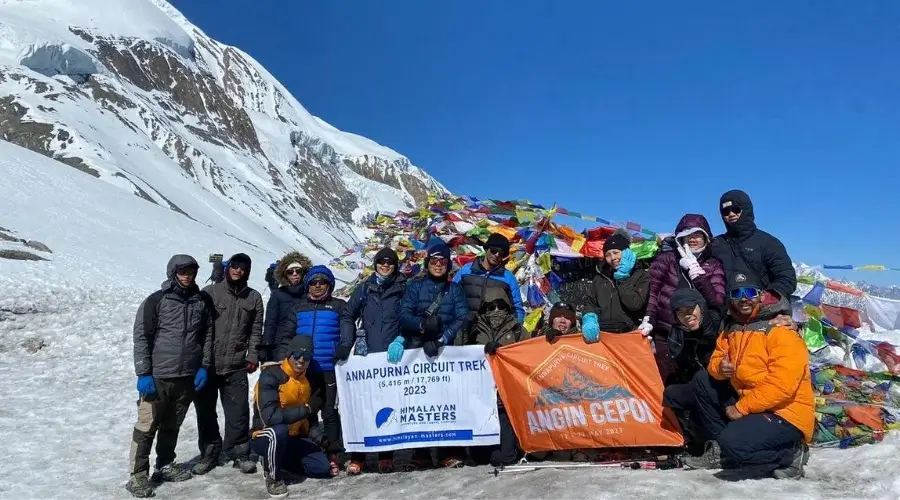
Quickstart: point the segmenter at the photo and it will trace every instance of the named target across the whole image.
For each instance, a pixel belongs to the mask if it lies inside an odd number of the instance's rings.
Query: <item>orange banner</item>
[[[624,334],[601,333],[600,342],[587,345],[580,334],[563,336],[551,345],[541,337],[502,347],[489,359],[496,384],[522,449],[527,452],[584,448],[674,446],[683,446],[683,439],[674,415],[662,406],[663,385],[650,346],[640,333]]]

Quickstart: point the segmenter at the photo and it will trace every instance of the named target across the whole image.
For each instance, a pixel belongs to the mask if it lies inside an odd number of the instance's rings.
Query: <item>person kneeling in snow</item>
[[[799,479],[803,474],[803,467],[808,459],[808,447],[805,443],[811,440],[815,424],[814,399],[806,344],[796,331],[768,323],[778,314],[791,310],[788,300],[770,292],[763,292],[760,285],[739,272],[729,282],[730,313],[710,360],[707,375],[694,378],[694,392],[700,423],[713,440],[707,442],[704,454],[699,457],[685,457],[684,464],[693,468],[723,468],[728,465],[752,465],[756,471],[780,479]]]
[[[508,293],[499,287],[488,287],[483,296],[483,303],[476,316],[475,323],[471,330],[467,344],[477,344],[484,345],[485,353],[490,356],[495,355],[500,347],[512,344],[522,339],[524,335]],[[470,447],[469,451],[472,458],[478,464],[489,463],[496,467],[514,464],[519,457],[519,448],[517,439],[504,405],[498,394],[498,414],[500,429],[500,446],[484,446]]]
[[[663,404],[674,411],[681,425],[689,449],[693,450],[693,445],[700,443],[702,453],[702,442],[699,438],[696,418],[691,418],[691,414],[696,416],[694,389],[695,384],[694,379],[698,377],[708,377],[706,369],[716,344],[716,340],[723,327],[721,313],[718,308],[710,308],[700,291],[692,288],[684,288],[675,291],[667,301],[676,324],[668,331],[667,346],[667,357],[674,362],[675,370],[669,377],[670,384],[665,389],[663,395]]]
[[[197,287],[196,278],[199,268],[197,261],[189,255],[174,255],[167,264],[167,280],[138,307],[133,328],[134,360],[139,396],[137,422],[134,427],[130,453],[130,479],[125,487],[134,497],[143,498],[155,496],[148,477],[150,454],[154,439],[157,437],[155,481],[176,482],[190,479],[192,474],[175,463],[175,450],[180,429],[196,391],[201,390],[207,381],[207,371],[213,365],[213,314],[214,306],[210,297]]]
[[[271,497],[287,497],[288,491],[282,477],[282,470],[315,478],[328,478],[334,475],[329,460],[322,447],[324,432],[316,416],[323,404],[324,398],[322,387],[307,378],[306,373],[313,356],[313,340],[310,336],[303,335],[292,338],[288,346],[288,355],[280,364],[265,367],[262,371],[254,391],[254,411],[251,447],[262,459],[266,488]]]

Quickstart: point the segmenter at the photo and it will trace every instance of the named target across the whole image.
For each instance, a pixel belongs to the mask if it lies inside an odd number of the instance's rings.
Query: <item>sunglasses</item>
[[[428,259],[430,264],[441,265],[445,265],[447,261],[447,259],[443,257],[437,256],[432,256]]]
[[[749,299],[751,300],[757,298],[760,294],[760,290],[752,287],[741,287],[730,290],[730,296],[731,300],[740,300],[743,298]]]
[[[499,247],[493,246],[487,249],[488,252],[492,254],[499,255],[503,255],[507,252],[503,249]]]
[[[195,268],[191,267],[187,267],[185,268],[181,268],[176,270],[176,274],[178,274],[192,276],[196,275],[199,271]]]
[[[506,304],[502,302],[492,302],[485,305],[485,312],[504,311],[508,311],[508,308]]]
[[[290,268],[292,269],[287,269],[285,272],[286,275],[298,275],[302,274],[302,270],[299,268]]]
[[[317,279],[315,280],[311,280],[309,283],[310,286],[326,286],[330,284],[327,280]]]
[[[387,258],[383,258],[385,259],[381,259],[376,262],[379,265],[394,265],[394,263],[391,259]]]
[[[239,262],[237,263],[229,263],[228,267],[231,269],[239,270],[244,271],[246,272],[248,267],[246,263]]]
[[[741,207],[737,206],[733,206],[729,207],[725,207],[720,209],[720,212],[722,216],[726,216],[732,214],[737,215],[741,215],[742,211]]]
[[[294,360],[302,362],[308,362],[311,354],[307,351],[295,351],[291,353],[291,356]]]

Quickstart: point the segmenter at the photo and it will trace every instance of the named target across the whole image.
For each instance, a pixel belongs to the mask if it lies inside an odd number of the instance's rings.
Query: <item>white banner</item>
[[[482,346],[443,347],[437,358],[427,358],[421,348],[405,350],[402,360],[396,365],[387,362],[386,353],[375,353],[364,356],[352,356],[335,368],[344,446],[348,452],[373,452],[412,448],[452,446],[478,446],[499,444],[496,386]]]

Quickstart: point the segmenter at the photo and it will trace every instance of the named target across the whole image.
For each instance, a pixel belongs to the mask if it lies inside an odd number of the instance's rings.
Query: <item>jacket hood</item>
[[[320,274],[325,275],[330,284],[330,288],[333,290],[335,283],[335,278],[331,270],[327,266],[321,265],[317,265],[309,269],[304,277],[303,283],[304,289],[307,289],[311,280],[313,276]]]
[[[678,243],[681,243],[682,238],[699,230],[705,234],[707,239],[707,245],[712,239],[712,232],[709,224],[705,216],[697,214],[686,214],[681,219],[675,229],[675,237]]]
[[[313,267],[311,260],[302,253],[294,251],[287,254],[279,261],[275,269],[274,274],[277,281],[280,286],[290,286],[290,282],[287,280],[286,271],[288,266],[293,263],[299,263],[305,274],[309,269]]]
[[[509,295],[504,288],[495,286],[487,286],[485,290],[482,301],[482,304],[488,304],[497,301],[501,301],[506,304],[508,309],[512,311],[513,307]]]
[[[184,254],[175,254],[169,260],[166,269],[166,275],[167,279],[162,283],[161,287],[165,290],[169,289],[176,284],[176,274],[177,270],[185,268],[194,268],[195,270],[199,270],[199,265],[195,259],[192,256]],[[196,281],[194,285],[196,286]]]
[[[722,218],[726,228],[726,234],[736,236],[746,235],[756,230],[754,211],[752,201],[748,194],[741,190],[732,190],[723,194],[720,199],[719,210],[729,203],[742,207],[742,214],[738,221],[734,224],[729,224]]]
[[[249,280],[252,262],[251,258],[247,254],[241,253],[237,253],[229,258],[227,261],[230,266],[233,263],[242,263],[246,265],[247,269],[244,274],[241,282],[246,284]],[[226,268],[225,273],[226,280],[230,281],[227,270]]]

